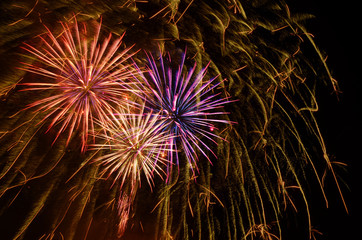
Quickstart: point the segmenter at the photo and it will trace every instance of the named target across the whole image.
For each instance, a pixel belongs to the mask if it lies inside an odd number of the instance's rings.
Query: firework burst
[[[129,53],[130,48],[120,51],[123,36],[111,41],[112,37],[111,33],[100,45],[99,40],[101,26],[100,22],[97,27],[93,36],[89,36],[86,25],[79,27],[76,19],[71,27],[66,23],[62,23],[62,33],[57,37],[48,29],[45,37],[39,36],[43,46],[39,49],[28,44],[23,48],[35,58],[41,65],[29,64],[25,63],[25,70],[44,77],[49,81],[43,82],[24,83],[28,88],[24,90],[42,90],[51,91],[52,95],[31,103],[28,108],[38,107],[36,112],[47,112],[42,121],[52,117],[48,130],[55,125],[60,125],[55,141],[61,133],[68,129],[67,145],[75,129],[80,129],[82,137],[82,151],[84,151],[88,138],[88,133],[94,133],[94,119],[104,122],[109,120],[108,115],[112,114],[115,105],[124,105],[128,104],[127,92],[132,91],[132,84],[126,81],[132,74],[132,65],[125,62],[133,55]]]
[[[154,114],[151,112],[145,113],[144,104],[140,109],[140,113],[137,114],[121,109],[113,115],[112,121],[106,124],[100,123],[107,133],[95,136],[105,143],[93,144],[92,146],[94,150],[104,150],[108,152],[94,161],[100,164],[104,167],[100,174],[101,177],[105,175],[113,178],[113,184],[120,181],[120,194],[118,202],[118,213],[120,218],[119,227],[119,233],[121,236],[125,229],[128,219],[130,208],[138,188],[141,183],[141,174],[144,174],[149,185],[152,187],[154,173],[162,177],[163,173],[162,165],[166,165],[167,152],[172,150],[169,145],[171,136],[167,133],[160,130],[164,125],[158,114]]]
[[[208,151],[216,157],[216,155],[204,139],[206,139],[216,144],[215,138],[223,139],[214,132],[216,123],[225,123],[229,125],[230,121],[216,118],[227,113],[221,110],[224,104],[231,102],[228,98],[221,98],[219,93],[214,94],[214,91],[222,82],[215,83],[216,77],[209,80],[205,80],[208,65],[198,73],[196,73],[196,62],[188,72],[183,72],[186,54],[183,54],[181,62],[175,72],[171,67],[171,58],[167,58],[166,63],[161,55],[159,67],[152,55],[148,55],[148,78],[144,77],[144,81],[149,89],[150,88],[149,94],[145,97],[146,104],[152,109],[161,112],[160,117],[167,123],[162,130],[174,136],[171,140],[171,145],[174,151],[169,153],[170,162],[174,162],[174,152],[178,152],[183,151],[191,167],[196,166],[198,151],[203,155],[211,162],[210,158],[207,153]],[[176,164],[179,165],[179,153],[176,153],[175,158]]]
[[[159,114],[149,113],[144,113],[144,109],[142,106],[140,114],[126,112],[127,110],[120,109],[113,116],[111,122],[101,123],[102,127],[106,132],[95,137],[105,142],[90,145],[96,150],[108,149],[110,152],[95,160],[103,165],[104,169],[101,175],[108,173],[108,177],[115,173],[114,182],[121,181],[121,187],[130,180],[133,189],[141,182],[141,172],[144,173],[149,184],[151,186],[154,173],[158,175],[162,176],[162,171],[161,164],[165,165],[167,161],[165,157],[167,156],[167,152],[171,150],[169,144],[171,136],[160,129],[165,125],[160,119]]]

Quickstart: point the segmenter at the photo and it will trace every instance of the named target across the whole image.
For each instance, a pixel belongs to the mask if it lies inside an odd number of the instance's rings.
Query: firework
[[[340,179],[347,174],[339,158],[332,158],[322,134],[326,129],[318,125],[318,110],[324,107],[316,101],[324,96],[324,81],[330,80],[330,90],[338,90],[336,82],[330,72],[326,58],[304,26],[311,15],[302,13],[293,4],[289,7],[284,0],[226,1],[74,1],[34,0],[2,5],[0,53],[2,61],[0,100],[0,212],[1,239],[115,239],[124,232],[123,239],[313,239],[320,229],[330,235],[331,220],[318,217],[326,211],[335,214],[337,200],[346,205],[342,193],[348,189]],[[98,105],[102,113],[90,105],[88,121],[82,107],[65,109],[71,103],[60,99],[74,99],[64,87],[72,76],[89,74],[78,69],[87,69],[104,81],[110,79],[102,95],[92,86],[92,92],[106,101],[108,105]],[[149,123],[139,128],[144,130],[154,120],[153,134],[163,134],[164,148],[156,146],[146,164],[152,170],[144,169],[140,157],[136,161],[137,146],[130,154],[135,158],[110,158],[120,149],[125,149],[126,130],[132,136],[131,128],[119,122],[137,125],[138,116]],[[123,69],[132,72],[136,65],[127,65],[129,53],[102,34],[106,30],[120,36],[125,30],[127,41],[148,52],[148,72],[144,71],[147,60],[143,54],[132,55],[132,60],[139,65],[144,75],[131,74],[134,85],[124,78],[115,76]],[[73,12],[85,19],[104,19],[108,29],[72,24],[54,25],[54,20],[70,16]],[[13,52],[23,40],[31,45],[26,47],[32,65],[27,65],[27,72],[13,70],[19,65],[19,55]],[[222,103],[214,108],[201,111],[208,97],[210,102],[223,98],[224,94],[215,95],[223,86],[233,99],[240,99],[236,104]],[[187,56],[166,58],[159,59],[155,45],[174,53],[186,44],[189,50]],[[182,116],[171,107],[187,100],[185,106],[199,105],[195,112],[197,121],[188,116]],[[40,45],[33,45],[28,37],[41,32],[39,21],[50,28],[40,39]],[[88,139],[86,153],[76,151],[82,137]],[[44,147],[50,136],[53,141],[58,132],[59,139],[53,146]],[[335,216],[342,219],[339,229],[349,225],[345,217]],[[230,126],[228,122],[213,122],[208,119],[238,121]],[[42,133],[47,127],[54,133],[53,137]],[[30,97],[25,101],[32,104],[24,112],[24,97]],[[144,107],[137,97],[142,95],[146,103]],[[55,101],[39,101],[53,95]],[[22,83],[32,83],[24,87],[17,84],[20,78]],[[18,88],[35,89],[19,93]],[[328,209],[320,212],[324,200]],[[221,113],[224,105],[231,114]],[[179,163],[178,171],[169,168]],[[154,191],[150,195],[147,180]],[[112,63],[118,54],[125,55]],[[158,176],[167,177],[167,181],[161,181]],[[220,73],[220,78],[208,80]],[[202,68],[210,61],[208,70]],[[337,188],[329,185],[335,180]],[[83,85],[73,84],[80,90]],[[108,55],[112,48],[115,55]],[[131,101],[139,103],[132,107]],[[224,78],[228,79],[215,87]],[[196,68],[191,60],[197,61]]]
[[[82,28],[79,27],[75,19],[72,26],[62,22],[62,33],[57,37],[48,29],[45,37],[39,36],[43,46],[39,49],[28,44],[23,48],[35,58],[42,65],[26,64],[25,70],[47,78],[47,82],[24,83],[28,88],[24,90],[40,90],[51,91],[51,95],[30,104],[28,108],[37,107],[37,112],[47,112],[42,121],[52,117],[48,130],[59,123],[60,126],[55,141],[61,133],[68,129],[67,145],[75,129],[81,129],[82,141],[82,150],[85,150],[89,132],[94,133],[94,118],[104,122],[109,120],[109,116],[113,111],[113,105],[128,105],[127,92],[133,91],[132,84],[126,81],[132,74],[132,66],[125,62],[133,55],[129,53],[130,48],[120,51],[123,36],[116,39],[111,43],[111,33],[100,45],[99,40],[101,26],[99,22],[94,35],[90,37],[85,24]]]
[[[121,181],[121,187],[129,180],[135,188],[141,181],[141,172],[144,173],[149,184],[152,185],[152,176],[155,173],[161,176],[162,172],[161,165],[167,162],[166,158],[167,153],[170,149],[169,144],[164,144],[170,141],[171,136],[160,130],[164,125],[163,121],[159,121],[159,115],[151,113],[144,113],[142,108],[140,114],[129,113],[122,109],[113,115],[112,121],[102,125],[102,127],[107,133],[96,135],[98,139],[105,141],[104,143],[91,144],[94,150],[107,149],[111,151],[94,161],[101,163],[104,167],[102,174],[108,173],[108,176],[115,173],[114,182]]]
[[[97,135],[96,137],[105,143],[92,144],[93,150],[104,150],[108,152],[94,161],[100,164],[104,167],[100,175],[102,176],[107,175],[107,178],[113,176],[113,184],[120,181],[120,195],[118,203],[118,210],[120,218],[119,227],[119,233],[121,236],[127,223],[129,211],[137,190],[141,183],[141,174],[144,174],[149,185],[152,187],[154,174],[161,176],[163,175],[162,165],[166,165],[167,152],[172,150],[168,143],[172,137],[160,129],[164,126],[164,122],[160,120],[159,114],[154,114],[151,112],[145,113],[144,104],[138,114],[128,109],[128,111],[121,109],[113,115],[112,121],[106,124],[100,123],[107,133]],[[128,193],[124,189],[128,189]]]
[[[222,82],[215,83],[216,77],[209,80],[205,80],[208,65],[198,73],[196,73],[196,62],[193,66],[187,73],[183,71],[186,54],[183,54],[181,61],[176,70],[171,68],[171,58],[167,58],[166,63],[161,55],[160,60],[160,66],[158,66],[152,55],[148,55],[148,77],[144,77],[144,82],[151,92],[144,98],[148,106],[152,109],[161,112],[160,117],[167,123],[162,130],[174,136],[171,140],[171,145],[174,151],[170,152],[169,158],[170,162],[174,162],[173,152],[178,152],[182,149],[191,167],[194,163],[197,169],[196,163],[198,159],[198,150],[203,155],[211,162],[208,152],[216,156],[204,138],[216,144],[215,138],[223,139],[214,132],[216,123],[223,123],[228,124],[231,122],[216,117],[228,114],[221,110],[224,104],[231,102],[228,98],[224,98],[220,97],[220,93],[213,93]],[[175,156],[177,166],[179,163],[179,152]]]

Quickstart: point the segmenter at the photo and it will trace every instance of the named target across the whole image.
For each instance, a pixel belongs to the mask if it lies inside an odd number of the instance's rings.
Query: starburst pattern
[[[113,115],[112,121],[106,124],[100,123],[107,133],[97,135],[96,137],[104,143],[92,144],[93,150],[104,150],[106,153],[94,161],[100,164],[104,167],[100,174],[101,177],[107,174],[107,178],[112,176],[113,184],[120,181],[120,195],[118,199],[118,214],[120,220],[118,226],[118,234],[122,235],[126,227],[128,221],[130,209],[138,188],[141,184],[141,174],[144,174],[149,185],[152,187],[154,173],[162,177],[163,173],[162,165],[166,165],[167,159],[167,152],[172,150],[169,145],[171,136],[161,130],[165,123],[160,120],[159,114],[145,113],[143,104],[140,109],[140,113],[136,114],[134,110],[127,109],[128,111],[121,109]]]
[[[99,23],[92,40],[85,25],[79,27],[75,19],[73,26],[62,22],[62,33],[57,37],[48,29],[45,37],[39,36],[43,45],[40,49],[28,44],[23,48],[29,53],[36,58],[40,65],[25,63],[25,70],[44,77],[48,81],[44,82],[23,83],[29,87],[24,90],[42,90],[51,91],[51,95],[30,104],[28,108],[37,107],[37,112],[47,112],[42,121],[52,117],[49,129],[58,124],[60,125],[55,141],[61,133],[68,129],[67,145],[75,129],[80,129],[82,137],[82,150],[85,150],[89,132],[94,133],[94,118],[104,122],[109,120],[108,116],[112,113],[115,105],[128,105],[126,92],[133,91],[132,84],[126,80],[132,76],[132,65],[125,62],[133,55],[129,53],[130,48],[120,51],[123,36],[116,39],[111,43],[112,33],[101,44],[99,43],[101,23]]]
[[[182,55],[181,62],[176,70],[172,69],[171,64],[171,58],[164,60],[161,54],[159,67],[152,54],[148,54],[148,77],[143,76],[144,82],[150,90],[150,94],[146,94],[145,100],[150,108],[161,112],[160,117],[167,123],[164,127],[163,130],[174,136],[171,140],[171,145],[175,152],[183,151],[192,169],[194,164],[197,169],[198,151],[211,162],[208,151],[216,157],[216,155],[206,141],[210,141],[216,144],[215,139],[223,139],[214,132],[217,123],[230,124],[230,121],[222,119],[219,117],[228,113],[222,110],[224,104],[231,102],[228,98],[224,98],[220,97],[221,93],[213,93],[216,89],[223,81],[216,82],[217,77],[205,81],[208,65],[198,73],[196,73],[196,62],[188,72],[184,71],[186,54]],[[172,151],[169,156],[170,162],[174,162],[174,154]],[[177,166],[179,163],[179,153],[175,154],[176,161]]]
[[[102,127],[106,132],[96,136],[99,140],[103,140],[104,143],[97,143],[91,145],[94,150],[108,149],[109,151],[99,158],[93,161],[98,162],[105,167],[100,175],[108,174],[108,177],[114,174],[114,182],[120,181],[121,187],[126,183],[131,183],[132,188],[137,187],[141,181],[141,173],[144,173],[150,186],[152,186],[152,180],[154,173],[161,176],[163,171],[161,166],[166,164],[167,160],[166,157],[168,152],[171,151],[169,144],[167,144],[172,136],[160,130],[164,126],[164,122],[160,120],[159,114],[155,113],[144,113],[144,107],[141,107],[140,113],[135,113],[129,109],[120,109],[112,115],[112,121],[105,123],[100,123]]]

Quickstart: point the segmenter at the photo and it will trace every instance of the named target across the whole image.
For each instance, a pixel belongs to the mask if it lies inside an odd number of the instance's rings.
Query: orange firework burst
[[[22,83],[29,87],[24,90],[40,90],[51,91],[51,95],[30,104],[28,108],[37,107],[37,112],[45,112],[46,114],[42,121],[52,117],[48,130],[56,125],[60,125],[55,141],[61,133],[67,130],[68,134],[67,145],[75,129],[80,129],[82,137],[82,150],[84,152],[89,133],[94,133],[94,118],[102,122],[109,120],[109,116],[113,111],[115,105],[123,106],[129,103],[126,93],[133,90],[132,85],[128,80],[132,75],[132,64],[127,64],[127,60],[133,55],[129,53],[130,48],[120,51],[123,35],[111,43],[112,33],[100,45],[99,40],[101,26],[100,22],[92,39],[88,38],[86,26],[79,28],[76,19],[71,27],[66,23],[61,23],[63,32],[57,37],[47,28],[46,37],[40,36],[42,47],[39,49],[28,44],[23,48],[29,53],[36,58],[40,65],[24,63],[27,71],[45,77],[46,82]]]

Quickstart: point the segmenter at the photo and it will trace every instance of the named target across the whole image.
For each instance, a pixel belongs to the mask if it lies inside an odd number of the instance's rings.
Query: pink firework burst
[[[68,131],[67,145],[76,129],[80,129],[82,138],[82,151],[84,151],[88,140],[88,134],[95,131],[94,118],[102,122],[107,122],[115,107],[129,104],[128,93],[134,91],[133,83],[128,81],[135,72],[133,65],[127,63],[133,54],[129,54],[130,47],[121,51],[122,36],[112,41],[112,33],[100,43],[101,22],[96,28],[91,35],[84,23],[80,28],[75,18],[73,24],[62,23],[62,32],[56,37],[48,27],[45,36],[40,36],[42,46],[37,48],[28,44],[23,48],[35,58],[39,64],[25,64],[25,70],[44,77],[45,81],[41,82],[24,83],[28,88],[24,90],[50,91],[51,95],[30,104],[28,108],[37,107],[37,112],[45,112],[46,114],[42,121],[51,118],[48,130],[56,125],[60,125],[54,142],[62,132]]]

